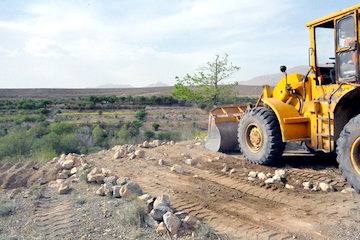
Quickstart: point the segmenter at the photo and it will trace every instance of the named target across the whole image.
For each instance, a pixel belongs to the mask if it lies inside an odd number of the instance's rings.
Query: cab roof
[[[328,21],[344,15],[344,16],[350,13],[356,11],[354,10],[360,9],[360,4],[357,4],[351,7],[337,12],[321,18],[315,20],[310,22],[308,22],[306,26],[309,27],[315,26],[326,22]]]

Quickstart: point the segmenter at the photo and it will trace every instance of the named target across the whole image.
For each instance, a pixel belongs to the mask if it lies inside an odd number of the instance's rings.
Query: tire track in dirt
[[[74,239],[75,236],[73,235],[77,228],[79,224],[76,217],[72,204],[67,198],[66,200],[55,198],[45,198],[40,199],[35,209],[35,214],[34,221],[36,226],[41,234],[41,239]]]

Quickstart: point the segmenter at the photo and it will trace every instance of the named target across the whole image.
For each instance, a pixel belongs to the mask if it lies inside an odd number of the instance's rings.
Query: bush
[[[145,110],[143,109],[137,112],[136,113],[136,119],[138,119],[140,121],[144,121],[146,118],[147,114]]]
[[[4,204],[3,201],[0,205],[0,217],[4,217],[9,216],[15,213],[16,206],[14,205],[16,204],[5,202]]]
[[[148,130],[144,132],[144,136],[145,140],[150,140],[154,138],[155,137],[155,133],[153,131],[149,130]]]
[[[156,123],[154,123],[153,122],[152,127],[154,131],[158,131],[160,127],[160,124]]]
[[[97,125],[92,131],[92,138],[95,144],[101,146],[105,146],[104,141],[105,140],[107,136],[107,132],[99,125]]]
[[[0,139],[0,159],[3,159],[7,157],[14,157],[22,155],[29,155],[32,149],[33,142],[35,141],[35,136],[31,134],[32,133],[24,129],[22,129],[15,132],[9,134],[1,138]]]
[[[55,133],[59,135],[73,132],[74,130],[74,129],[73,125],[69,123],[65,123],[61,122],[62,123],[54,123],[50,125],[50,130]]]
[[[127,225],[141,227],[144,222],[144,218],[147,213],[146,212],[145,207],[141,201],[135,199],[131,201],[126,203],[126,205],[122,207],[122,211],[120,211],[121,222],[125,225]]]
[[[80,142],[78,138],[73,133],[69,133],[61,136],[59,145],[60,145],[61,152],[66,154],[71,153],[80,153]]]
[[[172,140],[176,141],[180,140],[180,134],[177,132],[161,132],[157,134],[157,138],[160,140],[170,141]]]

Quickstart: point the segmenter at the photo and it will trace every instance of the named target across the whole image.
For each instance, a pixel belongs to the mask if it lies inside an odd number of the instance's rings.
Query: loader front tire
[[[238,136],[239,146],[245,158],[251,163],[268,165],[275,162],[281,158],[286,145],[282,140],[281,130],[275,113],[271,110],[265,107],[257,107],[259,108],[254,108],[247,112],[240,120],[238,130]]]
[[[339,168],[342,173],[344,177],[348,182],[356,191],[360,193],[360,115],[358,115],[351,119],[344,127],[337,141],[337,160],[339,164]]]

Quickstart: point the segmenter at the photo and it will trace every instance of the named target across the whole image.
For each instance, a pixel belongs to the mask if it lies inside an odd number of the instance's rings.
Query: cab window
[[[340,82],[350,82],[356,80],[357,70],[357,41],[355,29],[355,24],[354,15],[349,16],[341,19],[337,21],[336,29],[337,35],[337,52],[338,78]]]

